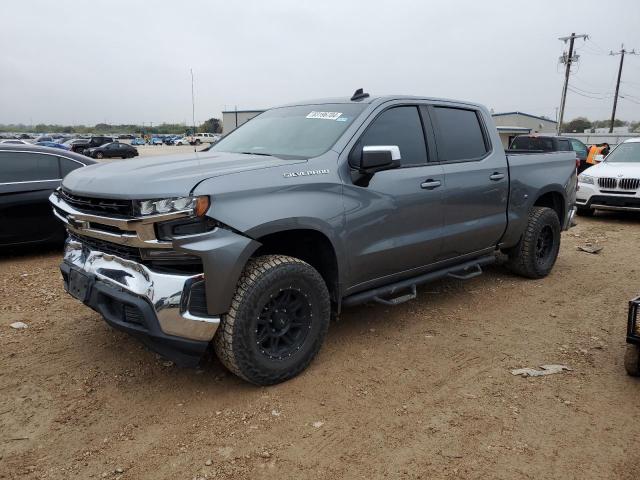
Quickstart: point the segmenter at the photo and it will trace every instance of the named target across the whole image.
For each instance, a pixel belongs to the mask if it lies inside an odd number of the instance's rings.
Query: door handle
[[[442,183],[438,180],[429,179],[421,183],[421,188],[424,189],[428,189],[430,190],[439,187]]]
[[[497,181],[502,180],[505,176],[505,174],[499,172],[495,172],[488,178],[493,181]]]

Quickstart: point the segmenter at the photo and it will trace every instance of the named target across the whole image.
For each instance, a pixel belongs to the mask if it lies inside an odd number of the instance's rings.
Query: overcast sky
[[[596,0],[531,2],[462,0],[421,1],[326,0],[142,1],[2,0],[0,38],[0,123],[63,123],[67,124],[191,122],[191,67],[195,75],[196,119],[199,123],[227,108],[254,109],[310,98],[350,95],[358,86],[373,94],[411,94],[479,101],[498,112],[517,110],[555,118],[564,75],[557,59],[565,47],[557,38],[574,32],[590,34],[591,42],[576,41],[581,60],[569,82],[578,93],[568,93],[566,120],[582,114],[592,119],[609,118],[619,58],[607,55],[610,49],[640,48],[640,0]],[[621,93],[628,97],[618,101],[618,119],[640,120],[640,56],[625,56]]]

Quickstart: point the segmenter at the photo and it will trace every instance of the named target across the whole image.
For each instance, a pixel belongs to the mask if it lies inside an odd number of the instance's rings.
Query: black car
[[[139,155],[136,148],[128,144],[116,142],[113,142],[94,148],[85,149],[83,154],[90,157],[99,159],[106,158],[124,158],[122,159],[132,158]]]
[[[48,199],[51,194],[60,184],[63,177],[74,169],[97,163],[92,159],[61,149],[28,145],[0,145],[0,226],[0,247],[22,244],[63,241],[65,233],[59,222],[55,217]]]
[[[103,145],[114,141],[113,137],[101,136],[93,136],[89,139],[80,139],[71,146],[72,150],[78,153],[83,153],[87,149],[98,147]]]
[[[552,135],[536,135],[522,135],[515,137],[511,144],[510,150],[519,151],[535,151],[546,152],[569,151],[574,151],[578,160],[580,161],[578,171],[581,172],[590,166],[586,161],[588,154],[588,150],[585,144],[577,139],[569,137]]]

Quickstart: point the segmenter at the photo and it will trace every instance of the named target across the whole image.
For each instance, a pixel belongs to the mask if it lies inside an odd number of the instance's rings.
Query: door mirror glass
[[[359,163],[350,165],[363,173],[373,173],[394,168],[399,167],[401,159],[400,150],[397,145],[370,145],[362,147]],[[355,159],[356,163],[358,159]]]

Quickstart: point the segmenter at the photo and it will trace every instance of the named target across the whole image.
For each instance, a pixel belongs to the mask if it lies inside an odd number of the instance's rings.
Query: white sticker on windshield
[[[343,114],[340,112],[329,112],[311,111],[305,118],[312,119],[338,120],[337,119]]]

